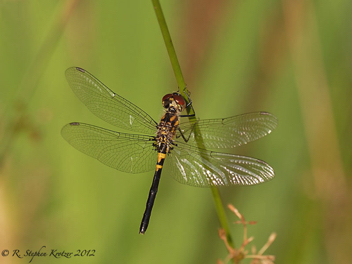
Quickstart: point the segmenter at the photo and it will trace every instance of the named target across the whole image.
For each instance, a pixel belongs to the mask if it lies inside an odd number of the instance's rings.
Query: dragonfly
[[[72,90],[91,112],[101,119],[114,126],[133,133],[117,132],[89,124],[78,122],[69,123],[62,128],[61,133],[64,139],[76,149],[119,171],[136,174],[155,170],[152,184],[139,230],[139,234],[144,234],[147,229],[158,188],[162,170],[173,177],[177,181],[183,184],[200,187],[244,185],[254,185],[271,180],[274,176],[274,169],[264,161],[250,157],[214,151],[214,149],[228,149],[240,146],[270,134],[279,122],[275,116],[267,112],[254,112],[225,118],[211,119],[196,119],[192,121],[184,115],[180,115],[182,111],[189,106],[179,92],[168,94],[162,98],[164,113],[159,123],[139,107],[114,92],[86,70],[78,67],[71,67],[66,70],[65,75]]]

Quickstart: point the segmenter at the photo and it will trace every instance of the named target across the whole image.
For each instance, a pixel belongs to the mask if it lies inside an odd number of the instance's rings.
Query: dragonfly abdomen
[[[161,174],[162,169],[166,155],[165,153],[158,152],[158,158],[155,172],[152,185],[150,189],[145,211],[143,215],[142,221],[140,226],[140,230],[139,232],[140,234],[144,234],[147,229],[151,215],[152,210],[156,196],[157,193],[160,180]]]
[[[144,234],[148,226],[151,215],[152,210],[158,189],[158,186],[160,181],[161,173],[166,155],[166,154],[170,152],[174,137],[179,124],[177,112],[167,111],[162,118],[158,126],[155,146],[158,153],[156,168],[154,176],[152,185],[150,189],[145,211],[142,220],[139,233]]]

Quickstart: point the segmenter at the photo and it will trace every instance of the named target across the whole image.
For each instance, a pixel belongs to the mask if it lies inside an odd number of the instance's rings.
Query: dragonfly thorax
[[[169,112],[167,111],[162,117],[160,122],[157,127],[156,144],[156,148],[158,152],[166,153],[170,153],[171,146],[173,143],[173,139],[176,133],[176,131],[179,125],[178,114],[178,112]]]

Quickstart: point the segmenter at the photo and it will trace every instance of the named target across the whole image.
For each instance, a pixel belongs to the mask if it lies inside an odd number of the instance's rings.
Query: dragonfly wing
[[[155,133],[157,124],[148,114],[138,107],[122,97],[115,93],[96,78],[88,72],[83,69],[76,67],[72,67],[67,69],[65,73],[68,83],[76,95],[87,107],[91,112],[100,118],[109,123],[120,128],[142,133]]]
[[[197,141],[202,143],[201,147],[210,149],[223,148],[233,148],[247,143],[256,140],[269,134],[277,127],[278,121],[274,115],[266,112],[256,112],[220,119],[211,119],[199,120],[192,123],[186,121],[184,125],[181,120],[180,130],[181,130],[190,145],[197,146]],[[177,132],[177,138],[181,137],[180,131]]]
[[[272,167],[265,162],[254,158],[230,154],[215,152],[197,148],[183,143],[177,143],[177,144],[172,151],[166,158],[164,169],[174,177],[178,181],[184,184],[201,187],[218,186],[245,185],[255,185],[270,180],[274,177],[274,171]]]
[[[78,150],[98,160],[104,164],[123,172],[134,173],[140,173],[150,171],[155,169],[156,157],[157,154],[154,149],[153,144],[154,137],[150,136],[133,134],[128,134],[112,131],[88,124],[75,122],[65,125],[62,129],[61,133],[65,140]]]

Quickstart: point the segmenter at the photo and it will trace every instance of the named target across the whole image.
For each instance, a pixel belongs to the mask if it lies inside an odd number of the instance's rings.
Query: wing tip
[[[67,137],[66,133],[65,135],[67,129],[69,129],[71,127],[75,126],[79,126],[83,123],[77,122],[71,122],[62,127],[61,132],[62,137],[66,140],[68,140]]]
[[[82,123],[78,122],[72,122],[67,125],[74,126],[78,126]]]
[[[67,68],[65,72],[66,76],[70,74],[72,74],[77,71],[84,73],[88,72],[82,68],[74,66],[75,67],[69,67],[68,70]]]
[[[85,73],[86,72],[83,68],[77,67],[75,67],[75,69],[81,72]]]
[[[260,111],[259,113],[260,115],[274,117],[272,118],[276,119],[278,118],[274,115],[268,112],[264,111]]]
[[[271,124],[272,128],[269,132],[269,134],[277,127],[278,123],[278,118],[274,115],[268,112],[262,111],[258,113],[262,116],[268,117],[266,118],[270,119]]]

